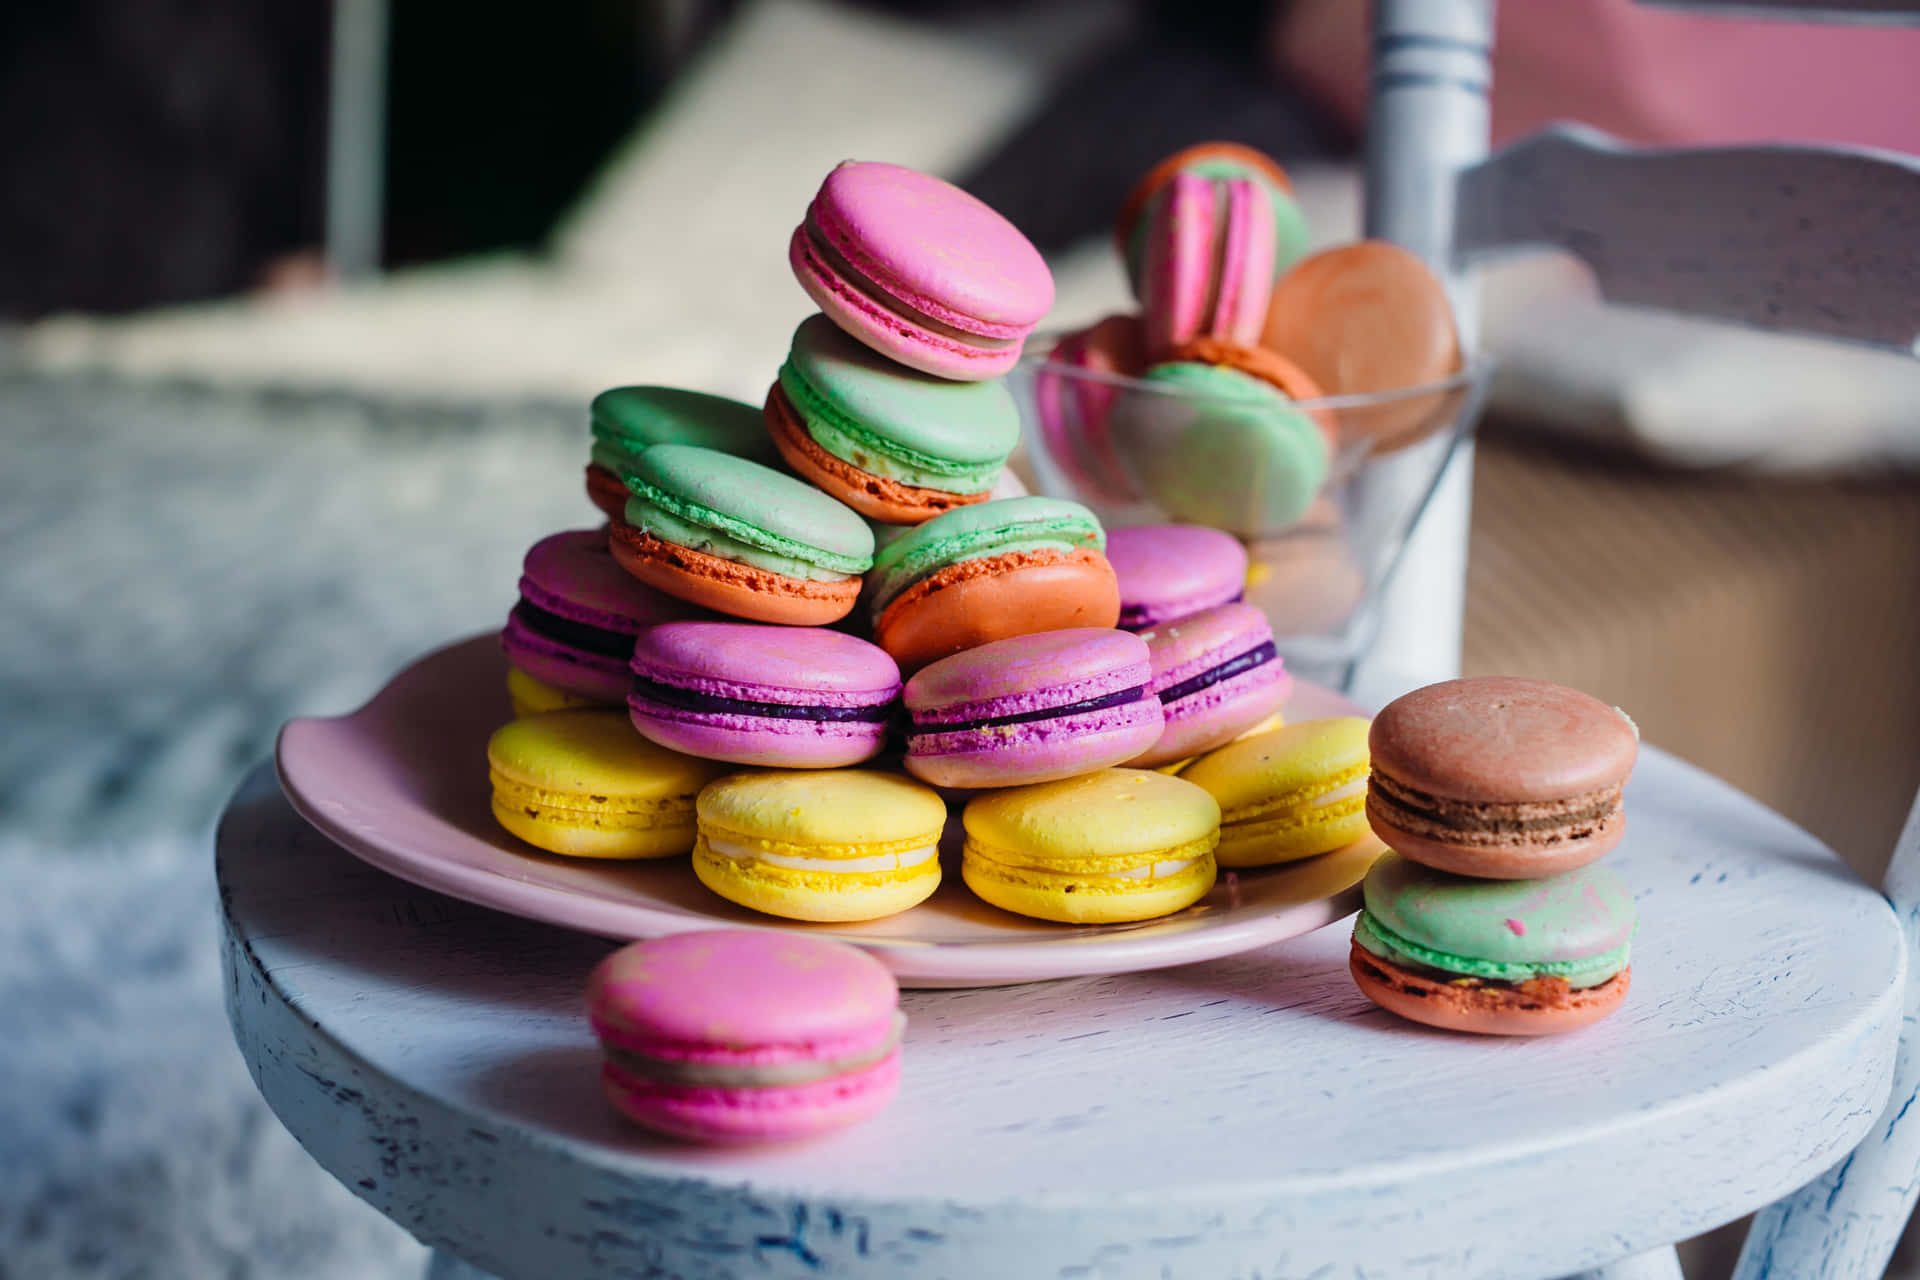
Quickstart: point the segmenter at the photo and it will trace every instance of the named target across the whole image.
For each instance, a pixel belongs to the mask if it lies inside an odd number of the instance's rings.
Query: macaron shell
[[[730,839],[794,847],[821,857],[859,856],[870,847],[885,845],[921,845],[937,842],[946,822],[945,802],[928,788],[896,774],[867,770],[845,770],[822,773],[767,771],[729,774],[701,792],[697,808],[704,830],[725,832]]]
[[[1218,828],[1221,809],[1208,792],[1193,783],[1144,770],[1112,768],[1042,785],[1016,788],[973,798],[964,809],[961,821],[968,836],[994,849],[1014,852],[1022,864],[1042,867],[1090,858],[1150,861],[1158,854],[1209,839]]]
[[[1181,778],[1206,788],[1222,806],[1223,822],[1219,860],[1222,867],[1268,866],[1328,852],[1365,837],[1369,831],[1364,810],[1366,720],[1357,716],[1296,722],[1271,733],[1240,739],[1209,753],[1181,772]]]
[[[1600,986],[1576,990],[1556,989],[1540,993],[1481,987],[1466,987],[1398,966],[1366,951],[1356,943],[1350,948],[1349,969],[1360,991],[1377,1005],[1408,1020],[1441,1029],[1488,1035],[1535,1036],[1579,1030],[1606,1017],[1623,1003],[1630,987],[1631,972],[1628,968]]]
[[[616,705],[611,702],[599,702],[587,696],[550,685],[509,664],[506,679],[506,687],[515,718],[556,710]]]
[[[867,587],[876,615],[918,580],[959,562],[1044,547],[1062,550],[1085,548],[1099,551],[1104,545],[1104,531],[1094,514],[1079,503],[1046,497],[1019,497],[948,512],[887,541],[876,554]]]
[[[959,722],[1061,706],[1130,688],[1145,688],[1151,681],[1150,653],[1144,641],[1133,635],[1104,628],[1080,628],[1010,638],[956,654],[917,673],[907,683],[902,694],[917,723]]]
[[[1146,172],[1124,198],[1115,223],[1115,245],[1120,256],[1128,265],[1129,279],[1137,279],[1136,231],[1149,201],[1177,173],[1188,170],[1213,178],[1250,177],[1265,184],[1275,214],[1278,263],[1283,266],[1301,256],[1310,237],[1298,203],[1292,199],[1293,186],[1285,170],[1272,158],[1254,148],[1236,142],[1208,141],[1189,146],[1160,159]]]
[[[548,536],[533,545],[524,558],[519,590],[523,598],[543,609],[569,619],[604,628],[635,632],[657,623],[687,617],[691,612],[682,602],[646,588],[627,574],[611,556],[607,531],[601,529],[567,531]]]
[[[1260,664],[1171,701],[1164,700],[1165,690],[1201,676],[1240,656],[1273,643],[1272,632],[1260,612],[1246,605],[1227,604],[1139,633],[1149,644],[1154,672],[1153,690],[1162,697],[1166,725],[1160,740],[1130,764],[1150,769],[1227,744],[1252,727],[1279,712],[1292,688],[1292,680],[1277,652]]]
[[[1224,185],[1228,201],[1224,248],[1220,251],[1215,308],[1207,331],[1217,337],[1243,345],[1259,340],[1275,274],[1277,245],[1274,215],[1263,186],[1247,179],[1229,179]]]
[[[1147,697],[1109,709],[1020,724],[912,735],[904,765],[909,774],[936,786],[960,789],[1006,787],[1064,779],[1130,761],[1157,741],[1163,729],[1163,715],[1157,699]]]
[[[1491,802],[1553,801],[1621,785],[1627,780],[1637,756],[1638,734],[1625,714],[1588,694],[1548,682],[1517,677],[1487,676],[1443,682],[1412,691],[1389,704],[1374,718],[1368,747],[1381,771],[1405,786],[1450,799]]]
[[[1089,882],[1084,879],[1010,875],[989,860],[963,855],[962,878],[973,892],[989,904],[1026,917],[1068,924],[1097,925],[1156,919],[1183,910],[1204,898],[1216,881],[1218,869],[1210,852],[1177,875],[1149,882],[1146,887],[1116,887],[1121,882]]]
[[[967,561],[938,571],[895,600],[875,621],[874,640],[898,661],[903,672],[912,673],[943,658],[988,643],[1030,633],[1070,629],[1111,627],[1119,620],[1120,596],[1112,568],[1099,552],[1083,549],[1067,552],[1038,550]]]
[[[698,620],[663,624],[638,638],[633,663],[634,674],[725,697],[787,703],[800,706],[867,706],[896,696],[901,683],[897,667],[880,648],[856,637],[826,630]]]
[[[791,626],[822,626],[846,617],[858,601],[862,581],[854,576],[834,583],[794,578],[670,543],[627,525],[615,525],[611,534],[611,552],[623,569],[645,583],[702,608],[749,620]]]
[[[661,386],[624,386],[607,389],[594,397],[589,409],[593,437],[632,454],[657,444],[685,444],[714,449],[763,462],[771,461],[771,451],[761,428],[756,407],[731,398],[681,388]]]
[[[1148,206],[1145,251],[1140,292],[1148,355],[1159,359],[1201,330],[1206,320],[1212,285],[1216,191],[1213,183],[1194,174],[1176,174]]]
[[[861,470],[858,466],[827,451],[807,433],[785,392],[777,384],[770,390],[765,409],[767,429],[782,459],[804,479],[869,520],[895,525],[915,525],[954,508],[988,501],[989,493],[959,493],[913,485]]]
[[[548,687],[566,692],[580,700],[580,705],[614,706],[624,697],[628,679],[626,658],[596,653],[554,640],[529,628],[516,608],[501,631],[501,647],[511,666]]]
[[[589,501],[611,521],[623,521],[626,502],[630,496],[624,484],[614,472],[599,464],[591,463],[585,468],[585,490]]]
[[[1637,918],[1630,889],[1611,869],[1597,866],[1529,881],[1475,879],[1426,868],[1396,852],[1381,856],[1367,875],[1364,888],[1366,911],[1393,933],[1432,951],[1479,961],[1514,965],[1553,964],[1587,960],[1630,944]]]
[[[1294,264],[1274,286],[1260,344],[1297,362],[1330,396],[1402,390],[1444,378],[1460,368],[1461,356],[1448,298],[1439,280],[1416,255],[1386,241],[1366,240],[1316,253]],[[1431,427],[1432,407],[1421,398],[1381,406],[1362,415],[1342,413],[1342,436],[1392,440]]]
[[[853,922],[885,918],[917,906],[937,889],[943,875],[937,857],[908,872],[866,873],[799,872],[763,863],[746,863],[714,853],[702,843],[696,845],[692,861],[697,878],[718,896],[748,909],[781,918],[820,923]]]
[[[603,1066],[602,1087],[612,1105],[633,1121],[657,1132],[695,1142],[714,1144],[736,1144],[803,1140],[862,1121],[884,1108],[897,1095],[901,1054],[896,1050],[869,1068],[805,1085],[730,1089],[665,1086],[626,1074],[610,1063]]]
[[[767,549],[825,565],[827,560],[865,562],[845,572],[863,572],[873,555],[873,532],[853,511],[799,479],[747,460],[693,446],[659,445],[642,453],[625,479],[634,494],[650,488],[677,515],[758,545],[763,538]]]
[[[1108,530],[1106,555],[1116,574],[1122,601],[1121,626],[1138,631],[1238,599],[1245,588],[1249,555],[1239,540],[1221,530],[1199,525],[1146,525]]]

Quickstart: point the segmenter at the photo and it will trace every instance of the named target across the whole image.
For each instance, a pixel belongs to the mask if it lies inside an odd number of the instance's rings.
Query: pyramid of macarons
[[[1268,156],[1233,142],[1207,142],[1177,151],[1149,169],[1122,204],[1113,233],[1139,311],[1115,315],[1060,339],[1036,381],[1036,411],[1049,458],[1077,492],[1114,505],[1148,499],[1175,520],[1203,522],[1250,539],[1279,533],[1305,517],[1339,457],[1412,443],[1446,422],[1448,402],[1428,393],[1309,412],[1297,406],[1331,396],[1361,396],[1422,387],[1459,370],[1461,358],[1446,291],[1417,256],[1384,241],[1364,241],[1309,254],[1309,230],[1286,172]]]
[[[1383,708],[1371,728],[1372,773],[1366,796],[1366,818],[1391,851],[1375,862],[1364,883],[1364,907],[1354,929],[1349,968],[1364,995],[1411,1021],[1453,1030],[1502,1035],[1537,1035],[1584,1027],[1619,1008],[1630,985],[1630,944],[1637,923],[1632,895],[1619,876],[1597,862],[1618,845],[1624,829],[1623,789],[1637,757],[1638,731],[1624,713],[1582,692],[1515,676],[1452,680],[1413,691]]]
[[[504,827],[538,850],[584,858],[691,857],[691,873],[721,898],[769,916],[816,921],[871,919],[913,908],[940,886],[942,835],[959,838],[961,879],[985,902],[1028,917],[1084,924],[1139,920],[1185,909],[1210,892],[1222,861],[1249,868],[1323,853],[1359,838],[1352,725],[1279,726],[1291,682],[1263,614],[1242,602],[1248,558],[1234,536],[1197,525],[1107,531],[1085,505],[1026,494],[1005,467],[1020,438],[1021,412],[1003,380],[1052,302],[1052,280],[1038,251],[998,213],[948,183],[897,166],[849,161],[828,174],[788,245],[792,271],[819,311],[801,322],[760,406],[671,387],[617,387],[594,398],[586,494],[609,525],[553,535],[532,548],[503,638],[516,714],[490,745],[495,811]],[[1210,759],[1280,732],[1292,771]],[[1259,824],[1288,828],[1283,850]]]

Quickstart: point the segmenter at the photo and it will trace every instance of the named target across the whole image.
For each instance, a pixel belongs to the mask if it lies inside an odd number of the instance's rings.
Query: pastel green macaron
[[[545,851],[579,857],[609,859],[661,858],[689,852],[695,839],[695,798],[700,789],[731,766],[680,755],[638,735],[624,709],[563,709],[517,718],[493,733],[487,747],[494,817],[514,835]]]
[[[593,461],[617,475],[642,451],[659,443],[695,445],[770,463],[776,456],[766,432],[760,408],[730,398],[681,388],[642,385],[611,388],[594,397],[590,408]]]
[[[1220,805],[1223,815],[1219,862],[1223,867],[1244,868],[1289,862],[1342,848],[1369,834],[1365,805],[1369,760],[1367,740],[1370,722],[1360,716],[1297,722],[1263,734],[1243,738],[1204,755],[1179,773],[1181,778],[1205,789]]]
[[[1232,367],[1189,361],[1155,365],[1143,378],[1154,390],[1138,390],[1122,397],[1111,412],[1110,425],[1128,456],[1141,460],[1140,480],[1171,519],[1209,525],[1248,538],[1282,531],[1304,515],[1326,478],[1332,458],[1324,429],[1276,386]]]
[[[1001,380],[954,382],[924,374],[887,360],[817,313],[800,324],[767,403],[766,426],[784,458],[799,474],[871,519],[912,525],[960,505],[984,500],[1018,441],[1021,424],[1016,402]]]
[[[1184,909],[1205,896],[1215,881],[1219,808],[1203,789],[1178,779],[1147,770],[1109,768],[1071,778],[990,792],[969,802],[962,817],[966,835],[961,874],[970,888],[987,902],[1017,914],[1064,923],[1107,923],[1151,919]]]
[[[862,576],[872,565],[874,541],[870,527],[854,511],[799,479],[742,458],[695,446],[664,444],[645,449],[621,475],[630,497],[610,540],[614,556],[628,571],[657,588],[698,605],[752,620],[792,625],[822,625],[847,615],[858,598]]]

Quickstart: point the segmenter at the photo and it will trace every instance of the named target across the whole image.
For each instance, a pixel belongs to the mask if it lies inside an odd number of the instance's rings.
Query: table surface
[[[865,1125],[810,1144],[733,1152],[680,1148],[624,1124],[598,1095],[596,1052],[580,1006],[584,976],[612,944],[438,896],[361,864],[297,819],[263,766],[238,791],[217,838],[230,1018],[254,1079],[283,1122],[336,1177],[420,1237],[504,1276],[1337,1277],[1558,1276],[1693,1234],[1768,1202],[1830,1166],[1859,1140],[1886,1098],[1898,1030],[1904,956],[1892,911],[1807,834],[1694,768],[1648,749],[1628,790],[1629,834],[1612,862],[1635,888],[1641,916],[1629,1002],[1611,1019],[1572,1036],[1534,1041],[1471,1038],[1416,1028],[1370,1006],[1345,973],[1348,930],[1339,925],[1264,950],[1184,968],[987,990],[908,993],[904,1085],[893,1107]]]

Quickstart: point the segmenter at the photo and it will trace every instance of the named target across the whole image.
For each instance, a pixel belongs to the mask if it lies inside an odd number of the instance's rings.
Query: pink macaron
[[[788,260],[802,287],[834,324],[882,355],[926,374],[972,382],[1002,376],[1019,360],[1023,342],[1053,304],[1053,279],[1037,248],[1004,217],[973,196],[939,179],[893,164],[846,161],[829,173],[791,240]]]
[[[524,558],[519,597],[500,636],[508,662],[535,679],[560,690],[617,706],[626,697],[630,679],[629,665],[638,633],[657,623],[697,615],[701,612],[638,581],[612,558],[605,530],[578,530],[554,534],[533,545]]]
[[[969,788],[1016,786],[1070,777],[1127,761],[1153,746],[1162,732],[1161,703],[1150,693],[1152,671],[1147,643],[1131,633],[1103,628],[1078,628],[1017,636],[966,650],[928,665],[908,681],[903,696],[911,718],[904,766],[909,773],[939,787]]]
[[[1137,767],[1158,767],[1223,745],[1280,710],[1292,688],[1292,679],[1276,650],[1272,631],[1262,612],[1246,604],[1229,603],[1143,631],[1139,637],[1148,644],[1153,674],[1151,690],[1161,703],[1166,726],[1159,741],[1127,763]]]
[[[627,707],[640,734],[683,754],[748,765],[788,768],[834,768],[859,763],[880,753],[902,684],[894,659],[869,641],[834,630],[721,621],[687,621],[656,626],[639,637],[632,659],[633,681]]]
[[[1139,289],[1148,353],[1163,360],[1177,347],[1197,336],[1209,336],[1244,346],[1256,344],[1262,334],[1275,277],[1278,229],[1267,185],[1249,176],[1216,177],[1193,171],[1176,172],[1147,206]]]
[[[712,1143],[778,1141],[809,1137],[864,1119],[884,1106],[897,1093],[904,1017],[898,1009],[898,983],[880,961],[847,944],[775,930],[714,930],[683,933],[630,945],[611,954],[593,970],[586,993],[590,1022],[605,1054],[602,1085],[613,1106],[643,1126],[684,1139]]]
[[[1140,496],[1117,451],[1108,426],[1108,414],[1128,379],[1142,374],[1147,367],[1143,326],[1137,316],[1118,313],[1063,338],[1034,373],[1033,392],[1038,423],[1049,455],[1082,496],[1097,502],[1127,502]]]
[[[1168,524],[1118,528],[1107,532],[1107,555],[1118,580],[1121,598],[1120,627],[1138,631],[1243,598],[1249,562],[1247,550],[1238,539],[1221,530],[1195,525]]]

